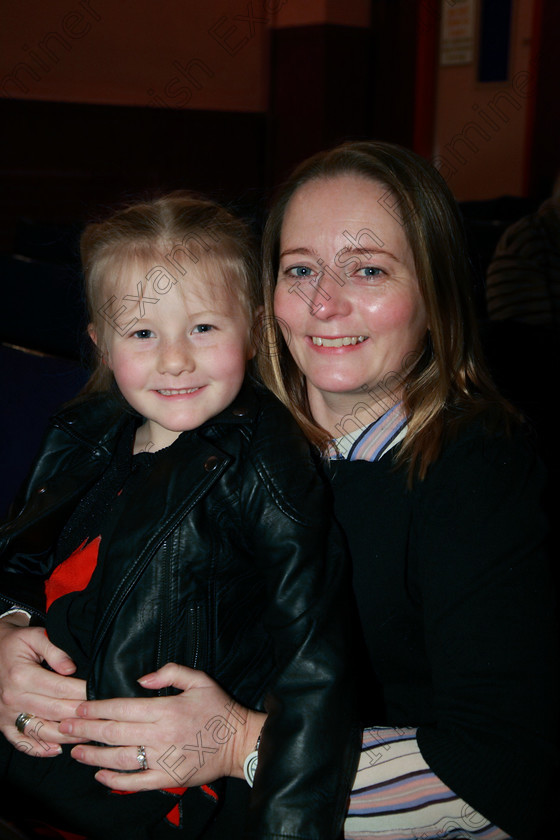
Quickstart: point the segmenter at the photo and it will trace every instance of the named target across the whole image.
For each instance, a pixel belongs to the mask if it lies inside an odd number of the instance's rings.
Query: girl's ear
[[[97,331],[93,323],[89,323],[87,329],[88,334],[93,343],[98,347],[98,342]]]
[[[107,357],[105,353],[103,348],[100,346],[98,334],[95,326],[93,323],[89,323],[87,329],[88,335],[96,347],[98,352],[101,359],[102,364],[107,365],[108,363]]]

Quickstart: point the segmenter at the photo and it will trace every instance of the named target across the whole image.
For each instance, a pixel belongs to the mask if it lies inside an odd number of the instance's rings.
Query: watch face
[[[244,763],[244,774],[247,781],[250,786],[253,787],[253,784],[258,762],[258,752],[254,751],[248,755]]]

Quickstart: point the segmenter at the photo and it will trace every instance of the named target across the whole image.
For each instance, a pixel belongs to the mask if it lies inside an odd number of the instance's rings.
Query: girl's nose
[[[161,348],[159,353],[158,366],[160,373],[169,373],[173,375],[178,375],[183,372],[193,372],[196,366],[194,353],[187,340],[167,341]]]

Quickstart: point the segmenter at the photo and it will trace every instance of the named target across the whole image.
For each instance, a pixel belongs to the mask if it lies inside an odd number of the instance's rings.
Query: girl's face
[[[254,353],[250,344],[250,323],[245,309],[220,280],[203,278],[204,267],[189,270],[189,277],[158,289],[157,280],[147,281],[145,271],[137,265],[131,267],[124,282],[118,284],[117,296],[110,309],[102,306],[106,320],[113,319],[103,331],[104,356],[125,399],[146,421],[137,434],[135,451],[146,450],[155,451],[170,445],[183,431],[195,429],[230,405],[242,386],[247,361]],[[96,331],[90,327],[90,333],[97,344]]]
[[[275,294],[275,312],[291,354],[306,378],[310,409],[316,421],[335,436],[340,436],[344,422],[349,416],[355,419],[355,425],[365,425],[400,398],[402,375],[413,354],[423,346],[427,329],[427,318],[416,275],[412,253],[386,187],[365,178],[349,174],[309,182],[298,189],[288,204],[281,233],[279,272]]]

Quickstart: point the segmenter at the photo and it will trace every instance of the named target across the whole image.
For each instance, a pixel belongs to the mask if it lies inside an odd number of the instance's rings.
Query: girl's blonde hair
[[[97,338],[97,346],[102,349],[108,329],[119,330],[126,319],[126,306],[119,298],[118,289],[130,269],[140,266],[145,277],[144,291],[149,280],[156,293],[165,294],[170,286],[188,275],[194,268],[197,277],[206,274],[211,282],[222,281],[245,309],[249,322],[253,324],[261,299],[256,246],[251,229],[246,223],[212,201],[189,192],[175,192],[156,199],[133,204],[117,211],[104,221],[88,225],[82,234],[80,246],[89,319]],[[113,382],[112,372],[103,363],[102,352],[97,351],[94,369],[84,391],[88,392],[109,390]]]
[[[482,413],[491,425],[507,426],[516,413],[495,388],[482,358],[472,298],[473,284],[466,240],[458,207],[445,181],[431,165],[410,150],[383,142],[349,142],[318,154],[303,162],[280,190],[271,210],[263,236],[264,272],[264,321],[259,358],[259,368],[264,381],[290,409],[309,439],[324,451],[330,435],[313,420],[308,404],[305,379],[292,357],[274,315],[273,303],[279,265],[280,240],[283,221],[289,202],[299,188],[308,182],[350,175],[368,179],[386,188],[384,207],[402,226],[413,254],[416,272],[430,327],[421,352],[404,375],[402,386],[404,405],[409,420],[406,436],[397,453],[397,463],[408,463],[410,482],[414,474],[423,478],[429,465],[438,457],[445,436],[454,434],[459,425]]]

